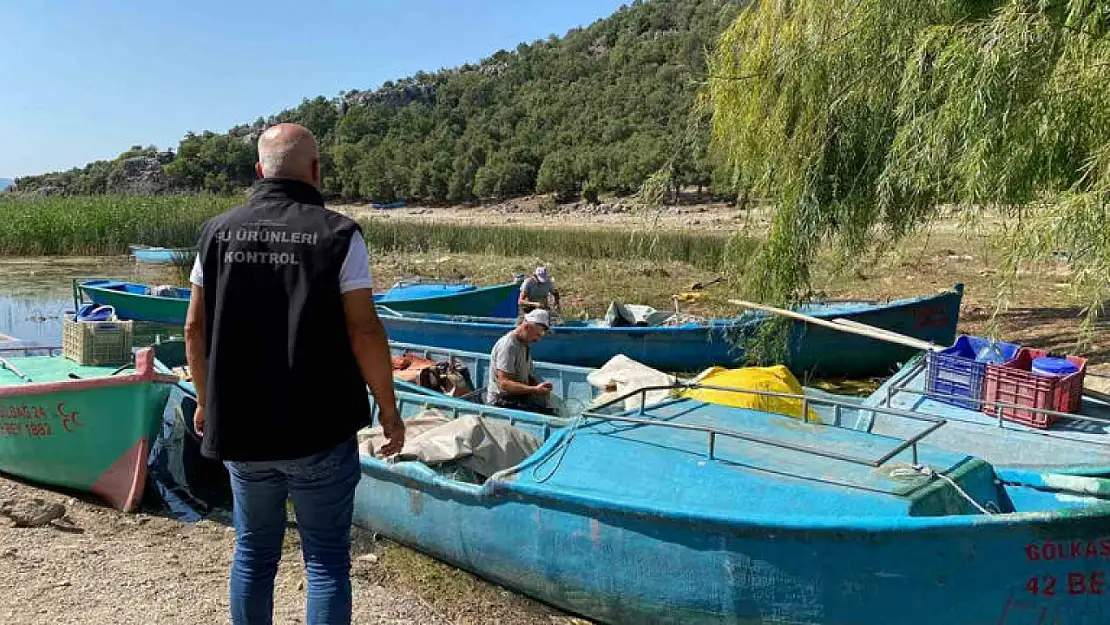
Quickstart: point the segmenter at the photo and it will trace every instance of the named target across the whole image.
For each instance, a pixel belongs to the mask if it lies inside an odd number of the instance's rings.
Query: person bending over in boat
[[[347,624],[351,621],[350,542],[354,490],[361,477],[356,432],[370,424],[367,384],[381,407],[380,421],[388,441],[377,453],[387,457],[403,448],[404,426],[397,412],[387,336],[373,305],[367,249],[357,222],[324,208],[316,140],[305,127],[283,123],[267,130],[258,141],[260,179],[246,204],[213,218],[203,226],[191,279],[193,287],[186,325],[187,357],[196,385],[198,407],[194,421],[204,456],[223,460],[230,473],[237,542],[229,582],[231,618],[236,625],[272,622],[274,580],[282,553],[287,497],[293,500],[307,571],[307,624]]]
[[[537,309],[526,314],[516,327],[497,341],[491,353],[491,370],[485,400],[491,405],[554,415],[554,411],[549,405],[549,398],[553,384],[536,379],[529,346],[543,337],[550,329],[550,317],[547,310]]]
[[[554,309],[561,313],[560,296],[545,266],[538,266],[532,275],[522,282],[518,299],[518,308],[522,316],[529,312],[539,309],[551,310],[551,299],[554,303]]]

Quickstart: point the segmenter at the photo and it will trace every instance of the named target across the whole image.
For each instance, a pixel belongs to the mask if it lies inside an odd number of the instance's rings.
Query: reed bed
[[[479,254],[501,257],[564,258],[625,261],[682,262],[702,270],[721,271],[727,264],[744,262],[754,245],[747,239],[703,232],[657,231],[632,231],[572,228],[550,229],[522,226],[492,226],[363,220],[364,233],[371,249],[378,253],[435,252]],[[124,197],[0,197],[0,256],[77,255],[111,255],[128,253],[128,245],[137,243],[170,247],[190,247],[195,245],[201,224],[209,218],[244,200],[240,197],[198,196]]]
[[[136,243],[170,247],[189,247],[195,245],[200,227],[205,220],[240,202],[242,197],[195,196],[123,197],[110,196],[94,197],[0,197],[0,255],[10,256],[63,255],[111,255],[128,253],[128,245]]]
[[[370,219],[361,222],[368,244],[374,252],[441,252],[479,254],[503,257],[561,258],[669,262],[683,262],[703,270],[718,271],[727,263],[743,261],[753,249],[752,242],[744,238],[705,233],[666,231],[630,231],[573,228],[549,229],[523,226],[443,225],[416,222],[378,221]]]

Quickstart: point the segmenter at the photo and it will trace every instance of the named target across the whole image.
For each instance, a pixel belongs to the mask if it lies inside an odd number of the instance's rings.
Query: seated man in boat
[[[555,310],[561,311],[560,296],[545,266],[538,266],[532,275],[522,282],[518,302],[519,311],[521,316],[536,309],[551,310],[551,300],[553,299]]]
[[[552,383],[542,381],[535,377],[533,363],[530,352],[530,345],[539,340],[549,331],[550,317],[546,310],[536,309],[526,314],[516,327],[497,341],[491,353],[491,369],[487,386],[486,401],[490,405],[550,414],[555,414],[549,406],[549,398],[552,388]]]

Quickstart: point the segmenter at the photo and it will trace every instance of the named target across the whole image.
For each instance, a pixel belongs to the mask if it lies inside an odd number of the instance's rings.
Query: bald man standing
[[[380,407],[379,418],[389,441],[377,452],[386,456],[401,451],[405,428],[397,412],[387,338],[373,305],[367,248],[357,223],[324,207],[316,140],[305,127],[282,123],[267,130],[259,139],[258,181],[247,204],[213,218],[202,227],[186,326],[187,355],[196,385],[198,406],[193,425],[202,437],[202,454],[224,461],[231,475],[237,543],[229,583],[231,617],[236,625],[272,623],[274,581],[282,551],[287,497],[293,500],[308,578],[307,623],[311,625],[349,624],[351,619],[350,542],[354,490],[360,476],[356,432],[370,423],[367,384]]]

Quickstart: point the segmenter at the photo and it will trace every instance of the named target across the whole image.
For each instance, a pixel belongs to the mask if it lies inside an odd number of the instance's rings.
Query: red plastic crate
[[[1045,351],[1021,347],[1014,359],[1000,365],[987,365],[982,411],[989,414],[998,414],[996,402],[1069,413],[1078,411],[1081,404],[1087,359],[1068,355],[1067,359],[1079,367],[1079,372],[1060,378],[1054,378],[1033,374],[1031,370],[1034,359],[1049,355]],[[1007,407],[1002,410],[1002,418],[1038,428],[1049,428],[1059,417],[1033,411]]]

